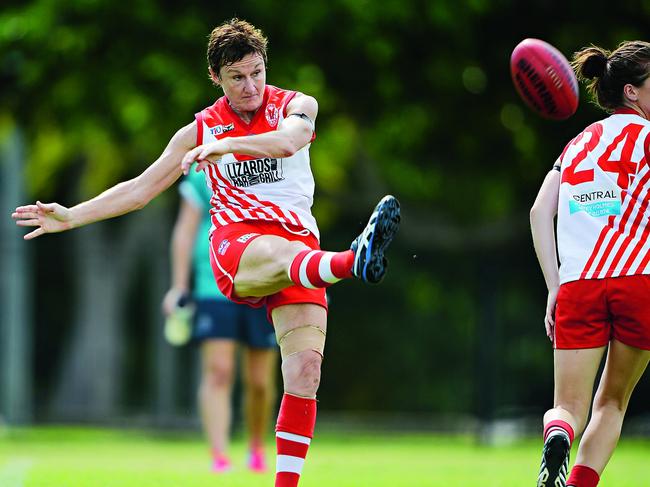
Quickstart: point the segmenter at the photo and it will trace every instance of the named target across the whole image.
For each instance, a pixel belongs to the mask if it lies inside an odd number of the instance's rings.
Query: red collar
[[[636,115],[640,116],[639,112],[627,107],[619,107],[621,108],[617,108],[614,112],[614,114],[629,114]]]
[[[245,122],[232,108],[229,101],[225,95],[220,99],[222,99],[227,111],[229,112],[231,116],[236,117],[246,128],[253,126],[254,122],[264,113],[264,109],[267,103],[269,96],[270,90],[269,85],[265,85],[265,88],[262,103],[254,115],[250,122]]]

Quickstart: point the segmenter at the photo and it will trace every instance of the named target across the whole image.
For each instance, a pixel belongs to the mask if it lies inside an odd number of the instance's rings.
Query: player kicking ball
[[[315,137],[314,126],[319,106],[313,97],[266,84],[267,41],[261,31],[244,21],[233,19],[213,29],[209,39],[207,56],[210,75],[215,85],[223,89],[224,96],[196,115],[195,120],[180,129],[172,138],[160,157],[138,177],[116,185],[93,199],[69,208],[54,203],[19,206],[13,214],[19,226],[37,227],[23,238],[30,240],[43,234],[64,231],[140,209],[191,169],[203,170],[212,193],[212,227],[210,235],[210,260],[218,287],[230,300],[256,307],[265,306],[274,327],[281,354],[284,391],[276,426],[277,462],[275,487],[294,487],[298,484],[316,420],[316,394],[319,385],[327,325],[327,307],[325,288],[343,279],[355,277],[369,283],[379,283],[387,270],[385,251],[397,232],[400,220],[399,203],[393,196],[386,196],[376,206],[365,229],[354,241],[350,249],[338,253],[320,250],[318,226],[311,213],[314,185],[309,159],[309,148]]]

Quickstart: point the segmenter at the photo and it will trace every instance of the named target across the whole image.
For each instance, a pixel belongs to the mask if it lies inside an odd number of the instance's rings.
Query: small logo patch
[[[277,126],[279,119],[279,111],[275,104],[267,105],[265,113],[267,121],[271,127]]]
[[[245,243],[253,237],[260,235],[259,233],[250,233],[240,236],[237,240],[237,242],[241,243]]]
[[[224,240],[222,240],[218,247],[218,254],[220,255],[224,255],[230,245],[230,241],[226,239]]]
[[[218,135],[234,130],[234,123],[229,123],[231,124],[223,125],[218,125],[214,127],[210,128],[210,133],[215,136]]]

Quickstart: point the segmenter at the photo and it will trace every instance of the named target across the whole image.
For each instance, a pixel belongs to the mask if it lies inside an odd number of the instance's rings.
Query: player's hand
[[[162,305],[163,312],[165,316],[169,316],[174,310],[178,305],[181,298],[187,295],[187,291],[182,290],[175,288],[170,288],[165,295]]]
[[[547,299],[547,303],[545,317],[545,323],[546,333],[551,342],[553,341],[553,332],[555,325],[555,313],[557,296],[558,292],[558,288],[553,288],[549,290]]]
[[[181,163],[181,167],[184,175],[188,174],[191,165],[195,162],[197,162],[196,172],[202,171],[207,165],[215,163],[225,154],[230,152],[223,139],[206,144],[202,144],[187,152],[183,158]]]
[[[56,203],[51,203],[45,204],[37,201],[35,205],[18,206],[12,216],[18,226],[37,227],[37,228],[24,236],[24,240],[29,240],[37,237],[45,233],[55,233],[67,230],[71,227],[71,217],[69,209]]]

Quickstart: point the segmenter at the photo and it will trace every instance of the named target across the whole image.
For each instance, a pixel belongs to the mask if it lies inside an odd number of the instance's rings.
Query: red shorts
[[[235,295],[234,286],[234,278],[237,272],[242,255],[247,246],[258,237],[265,235],[276,235],[291,241],[299,241],[304,243],[313,250],[320,250],[319,243],[316,237],[311,233],[299,227],[272,222],[260,221],[249,221],[229,224],[216,229],[211,236],[210,245],[210,263],[219,289],[227,298],[234,302],[256,307],[266,306],[268,319],[272,323],[271,314],[274,309],[280,306],[291,304],[317,304],[327,309],[327,305],[325,288],[309,289],[299,286],[290,286],[274,294],[263,297],[248,297],[242,298]]]
[[[559,349],[572,349],[595,348],[607,345],[612,338],[635,348],[650,350],[650,275],[635,275],[609,278],[579,280],[562,284],[559,289],[555,314],[555,327],[554,348]]]

